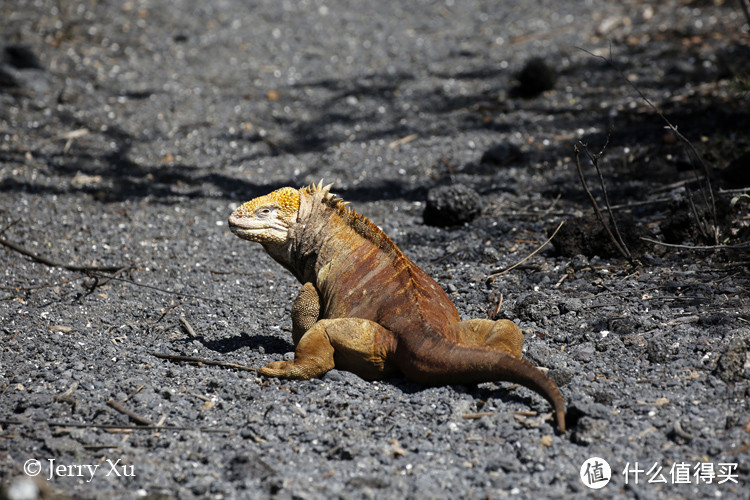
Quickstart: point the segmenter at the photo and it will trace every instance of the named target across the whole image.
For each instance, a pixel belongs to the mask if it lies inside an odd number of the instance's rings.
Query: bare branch
[[[129,409],[124,406],[118,401],[112,398],[107,401],[107,405],[111,407],[121,413],[125,414],[132,420],[138,424],[152,426],[156,425],[152,421],[146,418],[141,416]]]
[[[244,371],[257,371],[257,368],[249,367],[244,365],[227,362],[218,361],[202,358],[178,355],[173,355],[155,352],[151,352],[152,355],[158,358],[164,359],[176,362],[184,362],[193,363],[199,365],[210,365],[236,369]]]
[[[666,247],[698,251],[705,250],[732,250],[750,248],[750,243],[745,243],[733,245],[712,245],[698,246],[678,244],[672,244],[645,237],[641,237],[640,239],[651,243]]]
[[[117,272],[129,267],[130,266],[83,266],[71,265],[57,262],[37,254],[18,244],[12,242],[4,238],[0,237],[0,244],[29,257],[38,262],[51,267],[57,267],[73,271],[90,272],[88,271],[111,272]]]
[[[710,169],[694,146],[666,117],[650,99],[632,82],[627,77],[621,69],[612,61],[611,54],[611,48],[609,58],[595,54],[588,50],[578,47],[582,51],[593,57],[603,60],[608,65],[616,71],[622,79],[630,85],[644,102],[665,122],[666,126],[688,149],[688,153],[691,158],[693,165],[697,164],[702,167],[705,176],[707,196],[701,184],[701,193],[708,208],[712,219],[712,227],[709,233],[718,245],[719,239],[719,233],[717,219],[717,213],[713,191],[710,179]],[[694,170],[697,181],[698,173]]]
[[[585,149],[587,148],[580,140],[578,144],[574,146],[577,171],[580,180],[584,189],[590,200],[595,213],[598,219],[601,223],[618,251],[627,259],[632,262],[631,254],[626,248],[622,246],[610,229],[609,224],[605,221],[597,202],[595,198],[588,187],[580,162],[580,151],[579,144]],[[612,212],[609,208],[609,214],[612,218]]]
[[[550,237],[536,249],[528,255],[516,263],[506,268],[496,271],[495,271],[488,276],[488,279],[490,279],[505,273],[517,267],[530,258],[535,255],[545,247],[556,235],[563,225],[564,225],[565,221],[563,219]],[[500,307],[498,304],[498,311]]]

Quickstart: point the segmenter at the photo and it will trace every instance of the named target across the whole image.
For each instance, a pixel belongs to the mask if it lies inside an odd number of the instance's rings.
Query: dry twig
[[[535,255],[540,251],[553,239],[564,224],[565,221],[561,221],[560,223],[551,236],[535,250],[518,262],[506,268],[495,271],[491,273],[488,277],[488,280],[505,273],[517,267],[527,260]]]
[[[197,336],[194,329],[193,328],[184,316],[185,315],[179,315],[179,320],[188,335],[192,338],[198,337]]]
[[[132,420],[138,424],[150,426],[156,426],[155,423],[148,419],[139,415],[138,414],[122,405],[121,403],[113,398],[110,398],[106,404],[119,412],[128,416]]]
[[[747,20],[748,25],[750,25],[750,10],[747,5],[745,0],[739,0],[740,5],[742,10],[744,13]]]
[[[0,244],[29,257],[33,260],[48,266],[62,268],[67,270],[85,272],[117,272],[128,268],[130,266],[83,266],[71,265],[58,262],[39,255],[18,244],[12,242],[4,238],[0,237]]]
[[[207,433],[221,433],[234,434],[236,430],[230,429],[203,427],[171,426],[143,425],[100,424],[92,423],[66,422],[50,421],[34,421],[34,425],[44,424],[51,427],[66,427],[114,430],[143,431],[144,430],[177,431],[182,430],[206,432]],[[22,425],[26,422],[19,420],[9,420],[0,420],[0,425],[6,426],[9,425]]]
[[[695,209],[693,204],[692,209],[700,231],[707,237],[712,237],[717,245],[719,241],[719,231],[717,213],[713,191],[710,179],[710,169],[694,146],[666,117],[650,99],[635,85],[611,59],[603,56],[597,55],[583,48],[578,48],[584,52],[603,61],[617,72],[623,80],[631,86],[640,97],[664,122],[666,126],[686,147],[693,166],[698,165],[703,169],[706,186],[705,191],[702,184],[699,184],[700,191],[712,219],[711,224],[704,220]],[[691,193],[686,185],[688,198],[692,199]],[[699,175],[694,169],[696,181],[699,181]]]
[[[210,365],[236,369],[244,371],[251,371],[256,372],[257,368],[250,367],[243,365],[229,362],[225,362],[196,357],[177,355],[173,355],[155,352],[151,352],[152,355],[158,358],[164,359],[175,362],[184,362],[193,363],[199,365]]]
[[[617,249],[633,266],[634,264],[632,256],[620,234],[611,209],[605,187],[598,161],[602,156],[607,145],[607,142],[598,155],[591,154],[586,145],[580,141],[574,147],[577,172],[583,188],[590,200],[596,216],[605,229],[610,238]],[[595,198],[588,187],[580,162],[580,155],[581,149],[585,152],[594,166],[598,174],[606,205],[610,220],[617,236],[613,233],[608,224],[605,220]]]
[[[744,243],[733,245],[712,245],[698,246],[678,244],[671,244],[645,237],[641,237],[640,239],[657,245],[674,248],[698,251],[703,250],[733,250],[750,248],[750,243]]]

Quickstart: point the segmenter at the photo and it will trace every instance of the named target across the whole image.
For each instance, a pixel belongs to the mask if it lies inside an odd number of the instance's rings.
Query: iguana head
[[[230,216],[228,221],[231,231],[239,237],[251,241],[258,242],[266,246],[274,246],[283,245],[288,241],[290,225],[295,221],[300,205],[300,195],[299,190],[289,187],[284,187],[268,194],[251,200],[238,207]]]

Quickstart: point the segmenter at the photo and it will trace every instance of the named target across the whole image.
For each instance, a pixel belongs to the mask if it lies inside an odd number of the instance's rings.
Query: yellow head
[[[228,221],[231,231],[239,237],[251,241],[259,242],[264,245],[281,245],[287,242],[289,228],[296,218],[300,205],[300,197],[299,190],[289,187],[284,187],[268,194],[251,200],[238,207],[230,216]]]

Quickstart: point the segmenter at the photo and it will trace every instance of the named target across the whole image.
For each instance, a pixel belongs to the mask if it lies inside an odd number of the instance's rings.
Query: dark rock
[[[522,466],[516,458],[503,455],[499,455],[489,460],[485,468],[486,472],[495,472],[502,471],[506,473],[518,472],[521,470]]]
[[[741,338],[736,338],[729,343],[724,350],[719,359],[715,369],[714,374],[724,381],[728,383],[740,381],[743,377],[745,373],[745,364],[748,357],[748,346],[746,341]]]
[[[608,322],[610,330],[617,334],[630,334],[637,331],[642,330],[643,324],[642,318],[630,316],[626,316],[624,317],[613,318]]]
[[[594,402],[607,406],[612,406],[614,398],[613,394],[609,392],[601,390],[593,392],[592,397]]]
[[[388,487],[388,484],[385,480],[375,477],[356,476],[347,481],[347,485],[353,488],[363,488],[382,489]]]
[[[668,208],[669,212],[661,224],[661,232],[665,242],[677,244],[689,243],[694,245],[699,243],[716,244],[710,234],[705,234],[705,228],[712,226],[715,222],[720,228],[731,224],[732,214],[728,203],[717,203],[712,206],[711,202],[705,197],[703,192],[694,192],[692,196],[692,201],[686,197],[672,203]]]
[[[564,368],[559,368],[557,369],[552,369],[547,373],[548,377],[556,383],[560,387],[567,385],[573,378],[574,374],[572,370]]]
[[[234,457],[229,463],[229,476],[231,481],[242,481],[246,478],[254,478],[262,480],[267,478],[276,474],[274,469],[254,454],[242,454]]]
[[[486,263],[493,264],[499,262],[503,257],[502,252],[493,246],[485,246],[482,250],[482,261]]]
[[[6,46],[4,51],[6,61],[12,66],[19,69],[43,69],[42,65],[32,50],[30,46],[21,44]]]
[[[584,416],[578,422],[575,430],[572,435],[572,441],[580,445],[589,445],[606,440],[609,436],[609,426],[607,422],[603,420]]]
[[[539,293],[531,293],[520,296],[516,302],[515,307],[515,313],[519,318],[526,319],[537,322],[542,322],[551,317],[560,316],[560,311],[557,305],[547,300],[547,297]]]
[[[500,166],[504,166],[522,159],[523,157],[523,153],[519,147],[511,143],[496,143],[487,150],[482,156],[480,163],[484,165],[488,164]]]
[[[491,175],[495,173],[496,169],[494,165],[481,163],[472,162],[468,162],[459,169],[460,173],[468,175],[483,175],[481,176]]]
[[[662,336],[656,336],[648,340],[646,350],[648,360],[653,363],[663,364],[670,360],[672,356],[671,349],[667,340]]]
[[[83,452],[83,448],[79,443],[68,437],[59,437],[53,438],[51,437],[44,440],[44,449],[54,456],[60,456],[67,455],[75,457],[76,456],[80,456]]]
[[[423,216],[425,224],[444,227],[459,225],[471,221],[481,213],[482,207],[482,202],[478,193],[467,186],[456,184],[458,185],[436,187],[428,192],[426,205]]]
[[[16,78],[12,73],[11,70],[7,69],[0,64],[0,88],[18,88],[20,85]]]
[[[553,89],[557,80],[557,70],[549,65],[541,58],[536,57],[529,60],[515,78],[520,82],[517,87],[513,89],[512,93],[520,97],[527,98],[533,98],[545,91]]]
[[[582,418],[586,416],[598,419],[607,419],[611,414],[611,410],[599,402],[590,400],[584,398],[578,401],[573,402],[569,405],[568,412],[572,418]]]
[[[605,228],[594,214],[567,220],[552,241],[556,250],[559,255],[571,257],[580,254],[589,257],[598,256],[604,258],[619,258],[623,256],[613,242]],[[641,237],[650,235],[646,230],[636,225],[631,218],[619,216],[616,220],[620,234],[624,240],[628,249],[635,258],[641,255],[648,247]],[[557,225],[548,229],[548,236],[552,234]],[[605,213],[605,220],[609,220]]]
[[[735,159],[725,168],[721,172],[721,177],[726,182],[727,188],[741,188],[750,186],[750,152],[746,152]]]

